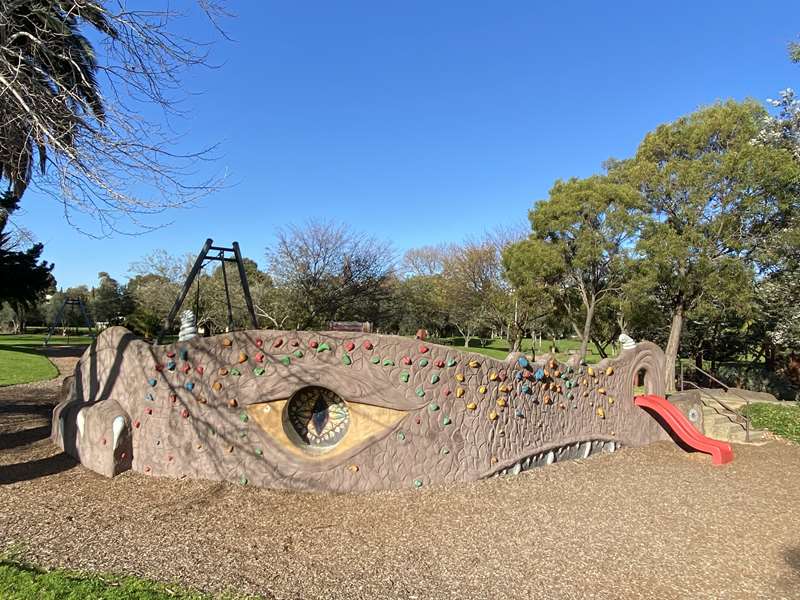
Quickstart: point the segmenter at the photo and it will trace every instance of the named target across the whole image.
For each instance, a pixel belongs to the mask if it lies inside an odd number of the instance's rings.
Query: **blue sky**
[[[59,286],[94,283],[99,270],[125,281],[130,264],[158,247],[177,254],[197,252],[207,236],[222,244],[238,239],[245,254],[264,266],[264,249],[272,242],[276,226],[317,218],[338,220],[392,242],[399,254],[414,246],[457,241],[493,228],[524,222],[532,202],[545,197],[555,179],[598,173],[605,158],[631,156],[646,131],[718,99],[769,98],[800,80],[800,68],[787,61],[786,44],[800,33],[796,1],[613,2],[357,2],[230,2],[236,14],[224,24],[233,41],[219,41],[211,51],[219,69],[191,72],[184,81],[191,93],[189,117],[177,124],[190,148],[220,142],[218,162],[202,168],[229,173],[229,186],[190,210],[175,211],[152,222],[175,222],[147,235],[97,240],[82,235],[65,223],[59,205],[32,191],[23,200],[24,214],[16,220],[45,243],[45,258],[55,262]],[[197,15],[181,25],[184,30],[209,32]]]

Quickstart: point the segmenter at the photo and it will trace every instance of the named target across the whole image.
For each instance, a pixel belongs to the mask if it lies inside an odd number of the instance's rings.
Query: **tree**
[[[188,203],[215,186],[216,180],[192,181],[192,166],[208,152],[176,153],[174,134],[155,120],[143,117],[147,105],[160,108],[163,114],[178,114],[183,69],[205,63],[205,47],[169,30],[178,15],[169,8],[130,9],[124,4],[90,0],[8,0],[0,8],[0,177],[8,183],[11,196],[18,201],[36,173],[42,189],[60,202],[69,221],[77,210],[96,219],[104,233],[119,230],[119,219],[124,216],[129,223],[142,228],[141,215]],[[212,20],[221,12],[211,0],[199,2]],[[99,53],[90,38],[103,49]]]
[[[647,205],[649,217],[637,246],[637,252],[645,266],[639,272],[647,288],[671,317],[666,350],[666,387],[674,390],[674,370],[687,313],[697,307],[705,292],[718,286],[729,276],[738,276],[745,263],[755,260],[757,251],[765,247],[775,230],[780,229],[797,209],[797,183],[800,179],[798,164],[787,149],[751,143],[758,133],[766,111],[754,102],[738,103],[731,101],[708,107],[665,125],[646,135],[633,159],[616,167],[640,192]]]
[[[284,297],[286,305],[282,312],[292,314],[291,322],[298,328],[326,327],[328,322],[336,320],[377,321],[385,317],[383,306],[390,296],[389,280],[394,270],[393,252],[388,244],[352,230],[346,225],[312,220],[301,226],[292,225],[278,230],[276,244],[267,250],[269,273],[275,285],[287,291]]]
[[[549,198],[536,204],[530,212],[531,238],[510,247],[506,257],[509,279],[519,287],[538,285],[551,291],[554,304],[564,315],[581,341],[579,359],[584,360],[591,335],[593,319],[598,306],[609,295],[620,290],[622,285],[624,260],[640,226],[641,198],[629,184],[613,182],[605,176],[595,176],[588,178],[557,181],[550,191]]]
[[[123,316],[123,291],[119,283],[106,272],[100,272],[98,275],[99,282],[97,287],[92,290],[90,304],[91,311],[97,321],[101,322],[114,323]]]

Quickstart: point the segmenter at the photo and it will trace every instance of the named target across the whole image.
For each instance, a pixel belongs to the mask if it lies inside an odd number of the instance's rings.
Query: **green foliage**
[[[760,392],[770,393],[780,400],[795,401],[800,400],[800,388],[789,380],[784,373],[776,372],[762,364],[751,364],[738,362],[720,363],[716,368],[716,374],[724,382],[739,388]]]
[[[751,426],[757,429],[764,429],[796,443],[800,443],[800,406],[788,406],[771,403],[756,403],[751,405],[746,413],[751,419]]]

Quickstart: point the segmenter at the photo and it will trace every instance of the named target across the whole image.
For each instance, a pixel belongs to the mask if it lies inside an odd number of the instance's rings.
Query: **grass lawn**
[[[207,600],[213,596],[180,589],[176,586],[166,585],[139,578],[61,570],[46,571],[11,559],[0,560],[0,597],[6,600],[28,600],[36,598],[59,600],[152,600],[168,598],[180,600]],[[225,595],[220,598],[234,598],[234,596]]]
[[[10,335],[2,334],[0,338],[0,386],[12,385],[50,379],[56,376],[58,372],[54,365],[42,354],[43,342],[46,336],[42,334],[18,335]],[[51,345],[59,345],[68,343],[72,345],[83,344],[88,344],[93,340],[89,337],[75,337],[63,338],[54,336],[51,340]]]
[[[757,429],[764,429],[796,443],[800,443],[800,406],[795,406],[772,403],[755,403],[750,405],[747,413],[750,417],[752,426]]]
[[[505,339],[493,339],[483,348],[479,339],[472,339],[468,351],[482,354],[503,361],[509,353],[509,345]],[[575,339],[563,339],[555,341],[558,349],[557,358],[562,361],[566,361],[569,357],[569,351],[577,352],[580,346],[580,341]],[[463,338],[456,337],[430,340],[437,343],[454,346],[467,351],[463,346]],[[593,344],[589,344],[587,352],[586,361],[591,364],[599,362],[601,358]],[[542,340],[541,350],[537,347],[533,353],[538,356],[547,352],[553,340]],[[531,338],[525,338],[522,342],[522,351],[527,354],[531,354],[532,342]],[[609,349],[610,355],[614,356],[610,348]]]

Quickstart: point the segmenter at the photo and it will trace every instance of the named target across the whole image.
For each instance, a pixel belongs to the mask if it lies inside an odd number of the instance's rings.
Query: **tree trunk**
[[[583,361],[586,355],[590,338],[591,328],[595,307],[595,302],[593,299],[588,305],[583,330],[581,336],[581,344],[579,352],[579,360]]]
[[[666,357],[665,366],[665,388],[667,392],[675,392],[675,370],[677,362],[677,357],[680,341],[684,316],[684,309],[683,304],[678,304],[673,313],[668,342],[665,352]]]

